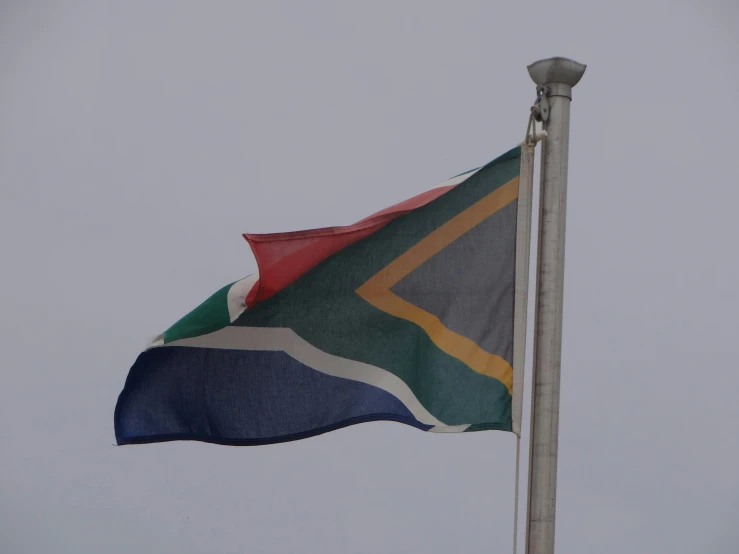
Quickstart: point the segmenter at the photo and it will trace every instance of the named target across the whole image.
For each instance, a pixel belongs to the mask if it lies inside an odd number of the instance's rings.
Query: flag
[[[222,288],[158,337],[135,361],[119,397],[114,417],[118,445],[192,439],[230,445],[257,445],[301,439],[354,424],[380,420],[400,422],[430,432],[456,432],[486,430],[514,430],[513,404],[521,396],[513,392],[514,301],[518,197],[521,148],[516,148],[478,169],[459,175],[436,188],[349,226],[264,235],[245,235],[257,261],[258,273]]]

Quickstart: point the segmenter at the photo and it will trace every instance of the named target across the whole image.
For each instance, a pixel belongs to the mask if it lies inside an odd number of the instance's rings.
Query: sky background
[[[112,414],[130,365],[149,340],[215,290],[254,271],[255,263],[241,232],[272,232],[347,224],[494,158],[522,140],[535,91],[525,66],[538,59],[561,54],[589,65],[572,104],[556,544],[560,554],[739,552],[739,475],[738,250],[739,5],[734,1],[511,2],[467,1],[278,2],[0,1],[0,347],[0,552],[9,554],[168,553],[510,553],[512,538],[515,436],[498,432],[439,436],[393,423],[368,423],[296,443],[240,449],[189,442],[115,448]]]

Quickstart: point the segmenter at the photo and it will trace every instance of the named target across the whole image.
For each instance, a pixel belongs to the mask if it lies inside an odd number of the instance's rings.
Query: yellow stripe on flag
[[[425,330],[431,339],[441,350],[458,359],[475,371],[501,381],[511,393],[513,372],[511,365],[501,357],[483,350],[473,341],[448,329],[436,316],[408,302],[392,292],[391,288],[427,260],[518,197],[519,178],[515,177],[468,208],[428,235],[376,274],[360,287],[356,291],[362,298],[379,309],[397,317],[413,322]]]

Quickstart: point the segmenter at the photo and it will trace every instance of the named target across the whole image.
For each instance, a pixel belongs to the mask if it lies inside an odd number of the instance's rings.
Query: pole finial
[[[553,58],[544,59],[537,61],[527,67],[530,76],[535,83],[540,86],[546,85],[552,83],[561,83],[574,87],[581,79],[586,69],[586,65],[564,57],[551,57]]]

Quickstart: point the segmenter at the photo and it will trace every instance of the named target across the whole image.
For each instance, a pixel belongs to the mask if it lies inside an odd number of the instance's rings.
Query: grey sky
[[[737,314],[739,310],[737,109],[739,8],[735,2],[452,2],[427,1],[319,2],[33,2],[4,0],[0,5],[0,249],[2,253],[0,407],[0,552],[13,554],[64,553],[509,553],[511,542],[515,437],[507,433],[437,436],[392,423],[365,424],[301,442],[258,448],[235,448],[189,443],[114,448],[112,411],[128,369],[148,340],[221,285],[251,273],[256,264],[240,234],[347,224],[499,155],[522,139],[534,91],[524,66],[542,57],[565,54],[590,66],[574,93],[571,131],[557,543],[558,553],[727,553],[739,549]]]

